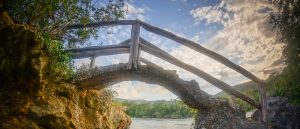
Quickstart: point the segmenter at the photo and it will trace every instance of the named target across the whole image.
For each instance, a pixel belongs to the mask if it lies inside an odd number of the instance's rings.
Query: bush
[[[63,43],[60,41],[56,40],[52,40],[48,34],[46,33],[42,33],[44,34],[40,34],[44,42],[44,48],[46,55],[47,59],[48,57],[47,68],[46,73],[52,78],[54,78],[60,80],[70,80],[73,76],[74,75],[73,66],[71,55],[70,53],[64,51]]]
[[[280,96],[287,97],[291,103],[296,104],[300,104],[300,68],[296,67],[289,67],[285,69],[281,74],[270,77],[268,81],[268,87],[269,94],[276,96]]]

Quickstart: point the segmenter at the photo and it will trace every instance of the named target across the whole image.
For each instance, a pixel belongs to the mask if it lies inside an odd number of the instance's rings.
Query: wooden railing
[[[73,58],[91,58],[91,67],[93,67],[95,57],[100,56],[120,54],[125,53],[129,53],[128,69],[138,69],[140,62],[148,63],[150,62],[140,57],[141,50],[162,59],[171,63],[196,75],[210,83],[215,86],[223,90],[229,94],[234,96],[233,99],[237,97],[245,101],[255,107],[261,111],[261,120],[263,124],[267,124],[267,113],[266,90],[266,85],[265,81],[260,79],[255,76],[250,72],[240,66],[235,64],[223,56],[217,53],[207,49],[202,46],[201,45],[190,40],[176,35],[168,31],[151,25],[139,20],[124,20],[120,21],[102,22],[84,24],[79,24],[71,25],[67,26],[67,29],[75,29],[91,27],[116,26],[115,25],[132,25],[131,38],[117,45],[102,46],[82,48],[76,49],[72,49],[66,50],[73,53]],[[229,85],[222,81],[195,67],[185,63],[181,61],[147,41],[139,36],[140,31],[140,27],[142,27],[146,30],[161,36],[168,38],[177,42],[209,57],[240,73],[258,84],[259,95],[260,97],[260,102],[257,102],[251,98],[244,94],[236,90]]]

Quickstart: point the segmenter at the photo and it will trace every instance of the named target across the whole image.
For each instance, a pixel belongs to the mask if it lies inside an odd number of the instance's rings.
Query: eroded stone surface
[[[47,59],[43,52],[43,42],[38,39],[35,30],[27,25],[14,24],[13,22],[6,13],[0,12],[0,69],[0,129],[47,129],[51,128],[64,129],[70,128],[79,129],[125,129],[129,127],[131,121],[121,108],[112,105],[112,98],[111,93],[105,90],[93,90],[81,89],[71,84],[62,82],[55,82],[45,74]]]
[[[204,109],[199,111],[195,119],[195,129],[263,129],[263,127],[258,123],[254,121],[247,120],[245,117],[245,113],[243,110],[239,109],[234,109],[230,106],[229,105],[228,101],[223,99],[219,99],[218,101],[216,100],[215,102],[219,103],[218,106],[213,107],[209,109]]]
[[[190,81],[186,81],[179,78],[175,71],[169,70],[165,70],[157,66],[141,66],[136,70],[127,70],[127,64],[120,64],[116,65],[102,67],[97,67],[90,71],[94,71],[92,73],[87,71],[88,76],[83,74],[78,77],[77,80],[80,84],[79,85],[83,88],[89,88],[102,89],[106,87],[120,82],[125,81],[133,80],[140,81],[151,84],[156,84],[160,85],[169,90],[179,97],[184,102],[189,106],[196,109],[209,108],[213,104],[210,100],[209,95],[200,89],[198,83],[194,80]]]
[[[289,103],[287,98],[283,97],[275,96],[277,97],[269,97],[267,98],[268,108],[268,115],[269,127],[273,129],[300,129],[300,122],[299,124],[300,118],[300,106],[293,105]],[[261,117],[258,111],[256,111],[252,116],[252,118],[256,120]]]

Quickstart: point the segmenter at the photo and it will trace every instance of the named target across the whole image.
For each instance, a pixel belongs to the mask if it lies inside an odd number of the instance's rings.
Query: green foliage
[[[285,56],[287,66],[281,74],[275,75],[268,79],[268,92],[273,95],[277,95],[287,97],[289,101],[295,104],[300,104],[300,21],[300,0],[275,0],[274,3],[277,7],[278,11],[271,15],[271,21],[274,25],[274,27],[277,31],[281,39],[286,45],[283,52],[284,58]]]
[[[254,109],[257,109],[251,105],[243,100],[239,98],[236,98],[236,105],[246,111],[250,111]],[[252,88],[254,89],[249,89],[243,92],[243,94],[244,94],[250,97],[251,98],[252,98],[258,102],[259,102],[259,96],[257,88]],[[218,98],[223,98],[227,99],[231,101],[231,99],[229,95],[227,93],[224,97],[220,97]]]
[[[140,102],[142,103],[136,102],[122,102],[121,104],[127,107],[126,113],[130,116],[132,117],[143,118],[186,118],[195,116],[196,112],[196,110],[190,108],[181,101],[177,100],[173,100],[171,101],[156,101]]]
[[[44,48],[47,55],[48,60],[47,63],[47,72],[50,77],[58,79],[66,80],[70,79],[73,75],[74,73],[72,69],[72,65],[71,61],[72,59],[70,55],[70,53],[65,52],[63,49],[63,43],[61,43],[61,41],[56,40],[52,40],[47,33],[45,33],[41,34],[45,46]]]
[[[300,67],[300,35],[300,5],[300,1],[298,0],[275,0],[274,3],[277,7],[278,11],[274,13],[271,17],[271,23],[273,23],[275,28],[277,29],[278,34],[281,38],[281,40],[285,42],[286,46],[283,52],[283,53],[286,58],[286,62],[288,66],[296,67]]]
[[[246,111],[249,111],[255,109],[255,107],[254,107],[248,103],[238,98],[236,101],[237,106],[238,105]],[[250,97],[252,98],[258,102],[259,102],[259,96],[258,91],[255,87],[255,89],[251,89],[244,92],[244,94],[245,94]]]
[[[63,51],[64,47],[72,48],[77,46],[77,43],[83,44],[92,36],[97,37],[97,32],[100,30],[95,28],[91,28],[72,30],[67,30],[66,26],[77,23],[86,24],[92,22],[106,21],[117,20],[122,17],[123,17],[126,12],[124,6],[125,4],[123,0],[8,0],[1,3],[1,10],[7,11],[14,21],[14,22],[22,24],[29,24],[37,29],[40,34],[39,35],[44,41],[45,52],[49,59],[46,73],[52,77],[58,79],[68,80],[74,74],[70,66],[71,59],[70,54]]]
[[[300,104],[300,69],[296,67],[287,67],[280,75],[272,76],[268,81],[268,91],[273,95],[287,97],[291,103],[298,104]]]
[[[92,28],[73,30],[66,30],[65,28],[67,25],[79,23],[85,24],[91,22],[118,20],[119,18],[123,17],[127,10],[124,7],[125,4],[123,0],[7,0],[3,3],[4,10],[8,12],[15,22],[23,24],[30,24],[34,26],[38,29],[43,32],[47,32],[52,39],[63,40],[67,42],[69,47],[75,47],[77,42],[82,44],[91,36],[97,37],[96,33],[99,29]]]

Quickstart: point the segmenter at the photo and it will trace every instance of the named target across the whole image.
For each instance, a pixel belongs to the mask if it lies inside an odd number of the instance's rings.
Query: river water
[[[148,119],[140,118],[132,118],[132,122],[130,126],[130,129],[190,129],[192,128],[192,124],[194,120],[192,118],[184,119],[165,119],[147,118]]]

